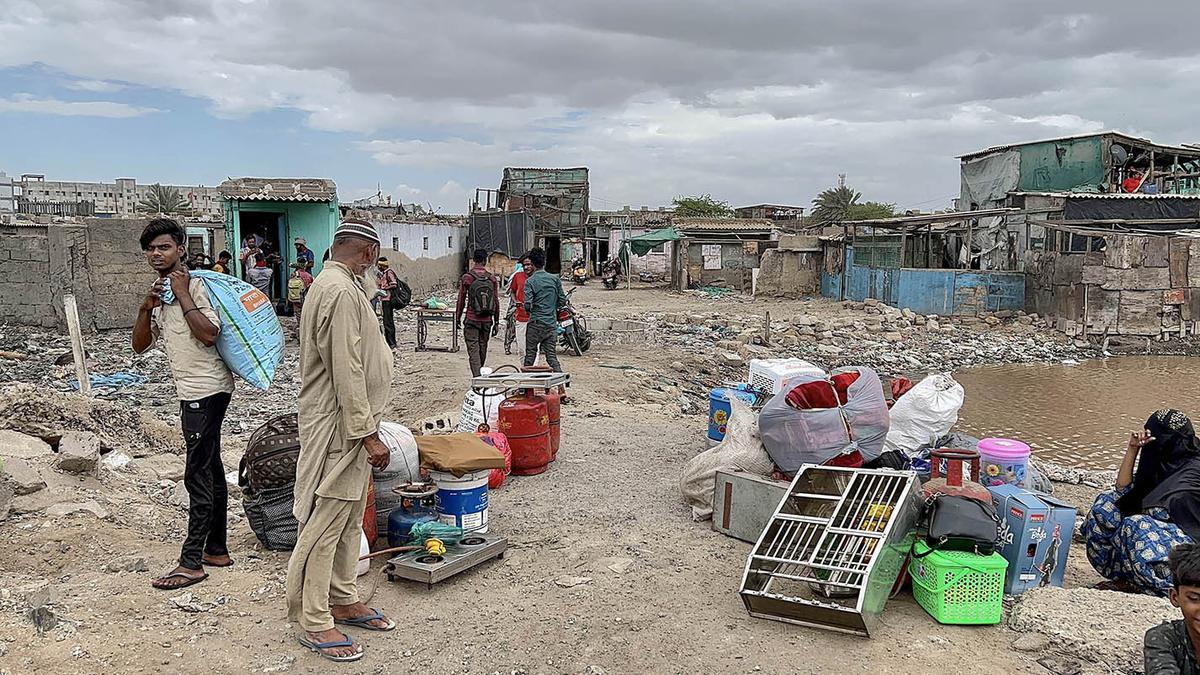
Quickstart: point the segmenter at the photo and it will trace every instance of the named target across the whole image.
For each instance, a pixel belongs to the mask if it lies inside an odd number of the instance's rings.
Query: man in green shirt
[[[526,345],[523,365],[527,367],[533,365],[540,349],[549,366],[556,372],[564,372],[556,354],[556,345],[558,337],[558,324],[557,313],[559,308],[567,304],[567,299],[560,278],[543,270],[545,263],[545,252],[540,248],[535,248],[530,251],[528,258],[534,271],[525,282],[525,297],[524,306],[530,317],[526,334]]]

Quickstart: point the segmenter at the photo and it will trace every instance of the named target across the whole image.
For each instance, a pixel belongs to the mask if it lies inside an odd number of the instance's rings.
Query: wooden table
[[[434,351],[455,352],[459,351],[458,327],[453,310],[447,309],[442,310],[419,307],[417,311],[417,338],[415,351]],[[430,323],[446,323],[450,324],[451,340],[451,345],[427,346],[427,341]]]

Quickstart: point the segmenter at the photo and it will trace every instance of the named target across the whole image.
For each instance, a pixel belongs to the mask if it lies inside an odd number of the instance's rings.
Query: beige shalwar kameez
[[[290,621],[298,622],[305,631],[317,632],[334,628],[329,604],[346,605],[359,602],[355,576],[370,470],[362,439],[376,432],[391,393],[392,353],[385,342],[361,278],[344,265],[330,260],[309,289],[300,330],[302,383],[298,401],[298,417],[301,448],[297,466],[294,511],[301,529],[288,566],[287,598]]]

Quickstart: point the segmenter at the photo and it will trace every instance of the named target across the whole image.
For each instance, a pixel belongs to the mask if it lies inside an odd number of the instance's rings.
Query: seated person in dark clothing
[[[1183,544],[1174,548],[1169,556],[1169,565],[1173,578],[1173,584],[1168,596],[1172,604],[1180,609],[1184,619],[1163,623],[1146,632],[1144,642],[1144,675],[1200,675],[1200,665],[1197,660],[1195,645],[1200,645],[1200,546],[1193,544]]]

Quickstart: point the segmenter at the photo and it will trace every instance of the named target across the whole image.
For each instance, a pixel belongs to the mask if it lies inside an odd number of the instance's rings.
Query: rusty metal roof
[[[678,229],[690,232],[729,233],[752,232],[769,232],[776,229],[774,221],[763,219],[755,219],[728,217],[671,217],[671,223]]]
[[[246,177],[226,180],[217,187],[218,193],[222,198],[249,201],[329,202],[336,199],[336,186],[333,180],[326,179],[304,178],[255,178]]]

